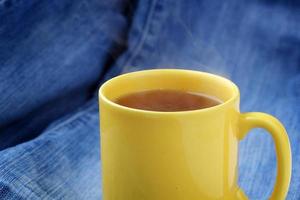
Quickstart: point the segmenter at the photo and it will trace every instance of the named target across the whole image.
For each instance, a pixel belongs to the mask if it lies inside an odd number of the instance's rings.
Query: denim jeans
[[[245,1],[233,0],[224,1],[192,0],[154,0],[132,1],[117,0],[107,1],[92,0],[88,1],[56,0],[51,1],[41,0],[2,0],[0,4],[0,186],[0,199],[101,199],[101,178],[97,89],[102,82],[121,73],[152,68],[183,68],[210,72],[224,76],[232,80],[239,86],[241,94],[241,112],[260,111],[270,113],[282,121],[286,128],[291,142],[293,158],[293,174],[287,199],[292,200],[300,199],[300,42],[300,2],[289,0],[284,1],[276,0]],[[272,191],[276,173],[276,159],[272,138],[263,130],[254,130],[240,143],[239,168],[239,184],[251,199],[267,199]]]

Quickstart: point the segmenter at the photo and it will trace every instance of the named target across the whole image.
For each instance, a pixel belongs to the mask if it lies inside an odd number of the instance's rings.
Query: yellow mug
[[[239,91],[236,85],[227,79],[212,74],[195,71],[174,69],[161,69],[157,70],[148,70],[130,73],[113,78],[102,85],[99,91],[100,110],[101,146],[103,189],[103,200],[173,200],[248,199],[237,184],[238,174],[238,143],[251,128],[258,127],[266,129],[272,136],[276,146],[277,162],[277,176],[274,191],[269,199],[284,200],[287,193],[291,176],[291,151],[288,136],[283,126],[276,118],[264,113],[239,113]],[[198,92],[207,94],[220,98],[224,103],[213,107],[198,110],[175,112],[159,112],[134,109],[115,104],[114,100],[122,95],[151,89],[169,89]]]

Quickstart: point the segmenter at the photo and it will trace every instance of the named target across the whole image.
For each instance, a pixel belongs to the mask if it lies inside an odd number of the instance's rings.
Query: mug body
[[[149,70],[130,73],[116,77],[103,84],[99,91],[100,109],[101,151],[103,186],[103,200],[167,200],[230,199],[247,199],[237,185],[238,173],[238,143],[239,91],[235,84],[224,78],[212,74],[194,71],[173,69],[162,69],[160,70]],[[119,97],[131,93],[154,89],[168,89],[203,93],[219,98],[223,103],[213,107],[198,110],[175,112],[164,112],[148,111],[129,108],[113,103]]]

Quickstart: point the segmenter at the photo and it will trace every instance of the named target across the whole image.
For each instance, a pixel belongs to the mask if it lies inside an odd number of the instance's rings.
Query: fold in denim
[[[50,123],[72,112],[87,102],[92,96],[97,87],[102,76],[126,46],[126,37],[129,26],[129,8],[127,0],[101,1],[96,0],[84,1],[60,0],[1,0],[0,5],[0,127],[0,150],[32,139],[39,135]]]
[[[71,83],[78,81],[83,83],[73,93],[84,96],[82,101],[71,95],[59,104],[54,103],[32,115],[38,119],[41,115],[45,116],[53,109],[61,110],[70,103],[79,101],[68,109],[42,122],[44,128],[35,128],[34,124],[31,129],[16,126],[9,134],[2,134],[1,141],[4,145],[7,136],[18,138],[25,132],[30,135],[32,130],[37,130],[39,134],[26,140],[14,140],[10,148],[4,147],[0,154],[0,199],[102,199],[101,186],[101,162],[99,140],[98,106],[95,87],[104,81],[121,73],[152,68],[181,68],[205,71],[221,75],[232,80],[239,86],[241,94],[241,112],[256,111],[266,112],[275,116],[285,125],[291,142],[293,158],[293,170],[291,184],[287,199],[292,200],[300,200],[300,105],[300,23],[300,4],[296,1],[244,1],[230,0],[226,1],[168,0],[145,0],[131,3],[127,6],[116,3],[111,12],[98,10],[98,1],[90,5],[88,11],[79,14],[94,19],[100,18],[108,20],[88,20],[89,23],[81,22],[82,29],[75,31],[79,34],[71,38],[69,48],[64,48],[64,39],[44,43],[40,39],[35,45],[42,48],[34,51],[26,48],[28,44],[24,39],[43,35],[44,29],[35,31],[23,32],[6,22],[6,26],[20,35],[17,41],[5,34],[5,28],[0,24],[0,44],[12,49],[18,44],[24,44],[23,48],[3,52],[1,47],[0,59],[1,67],[0,79],[2,84],[10,76],[9,88],[0,86],[3,94],[0,99],[1,124],[7,124],[15,120],[19,121],[26,120],[26,124],[30,124],[30,118],[22,117],[25,112],[17,106],[25,105],[23,109],[34,110],[34,102],[43,100],[46,105],[49,99],[48,88],[53,96],[66,94],[65,89]],[[241,143],[239,149],[239,184],[251,199],[267,199],[272,191],[276,175],[276,157],[272,139],[264,130],[258,129],[252,131]],[[66,19],[63,13],[57,18],[49,16],[57,16],[56,12],[66,0],[47,4],[43,1],[31,1],[16,8],[6,2],[6,10],[0,16],[10,16],[9,8],[24,10],[40,9],[44,12],[48,11],[47,17],[30,12],[32,17],[57,26],[51,26],[54,32],[69,35],[79,26],[65,21],[59,26],[61,19]],[[39,59],[46,64],[41,64],[33,70],[28,66],[28,59],[44,48],[58,43],[57,48],[49,48],[47,51],[55,54],[48,60],[46,54]],[[90,28],[103,27],[103,21],[107,22],[106,27],[112,26],[116,32],[112,31],[110,37],[114,33],[121,39],[102,46],[106,36]],[[113,43],[118,50],[114,59],[105,66],[104,60],[112,55],[104,51]],[[49,63],[61,67],[54,79],[47,79],[52,72]],[[23,89],[18,84],[28,89],[19,97],[17,102],[11,101],[11,95]],[[77,9],[71,9],[66,13],[77,15],[81,3],[68,3]],[[116,15],[121,17],[119,26],[107,19]],[[21,78],[42,89],[32,91]],[[76,53],[81,44],[89,50],[85,53]],[[70,57],[75,59],[68,65],[64,65],[65,61],[62,57]],[[132,15],[125,15],[124,7],[130,7]],[[31,70],[38,74],[38,80],[31,76]],[[80,87],[87,88],[86,96],[81,92]],[[83,36],[86,30],[90,30],[91,35]],[[79,43],[75,42],[77,37],[82,38]],[[59,77],[71,76],[73,80]],[[110,5],[102,2],[100,7]],[[88,39],[92,41],[88,44],[83,41]],[[28,57],[17,57],[29,53]],[[10,113],[13,107],[19,108]],[[41,76],[43,72],[49,76]],[[58,81],[56,89],[54,81]],[[30,99],[23,98],[30,95]],[[4,107],[7,103],[10,107]]]
[[[298,22],[300,18],[300,5],[298,1],[238,1],[234,0],[224,1],[216,1],[180,0],[176,1],[166,0],[139,2],[128,37],[129,48],[121,55],[116,64],[107,75],[106,79],[116,74],[145,69],[162,68],[180,68],[204,71],[220,75],[230,79],[238,85],[241,95],[241,112],[257,111],[269,113],[278,118],[285,126],[289,136],[291,144],[293,161],[291,184],[287,199],[292,200],[300,200],[300,137],[299,133],[300,127],[300,26]],[[250,199],[268,199],[272,191],[276,175],[276,156],[273,141],[265,130],[255,129],[241,142],[239,149],[239,184],[243,189]]]

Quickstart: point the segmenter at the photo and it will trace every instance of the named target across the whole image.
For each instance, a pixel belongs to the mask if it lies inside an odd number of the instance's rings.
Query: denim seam
[[[159,2],[158,0],[154,6],[154,9],[147,35],[147,36],[143,42],[142,46],[139,52],[141,54],[139,54],[141,58],[142,59],[146,57],[145,55],[150,52],[150,53],[154,50],[155,46],[155,40],[156,40],[158,35],[157,31],[159,30],[159,26],[162,24],[164,15],[161,15],[167,12],[167,10],[163,9],[164,0],[160,0]],[[139,58],[137,55],[132,61],[133,62]],[[169,6],[171,5],[169,4],[168,4]]]
[[[147,9],[144,15],[145,15],[145,19],[143,23],[135,22],[133,19],[133,23],[132,26],[129,31],[129,36],[135,29],[134,25],[135,26],[138,24],[142,24],[142,31],[139,31],[136,37],[138,38],[136,42],[132,42],[128,45],[132,45],[132,49],[128,49],[124,52],[123,57],[125,58],[119,59],[119,61],[115,66],[113,74],[114,76],[119,74],[127,70],[128,65],[132,63],[135,59],[142,55],[140,52],[144,50],[148,50],[144,47],[147,46],[147,45],[153,47],[153,43],[150,42],[154,40],[149,40],[149,35],[154,36],[151,38],[155,38],[154,29],[156,28],[152,28],[158,26],[158,23],[161,23],[161,17],[158,13],[162,13],[162,9],[159,10],[158,5],[162,5],[165,0],[149,0],[149,1],[151,5]],[[106,80],[102,80],[99,85],[101,85]],[[142,16],[137,16],[140,17]]]
[[[142,32],[139,40],[135,46],[132,51],[129,55],[129,57],[119,66],[124,66],[126,69],[126,67],[138,54],[142,49],[148,35],[151,25],[152,20],[155,10],[155,6],[159,0],[152,0],[152,3],[147,14],[146,21],[143,27],[143,31]]]

